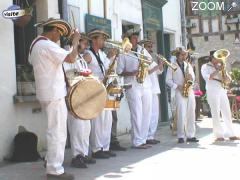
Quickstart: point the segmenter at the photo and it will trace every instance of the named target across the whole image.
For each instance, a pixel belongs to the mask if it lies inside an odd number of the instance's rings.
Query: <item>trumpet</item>
[[[160,54],[156,54],[155,52],[155,55],[164,63],[169,67],[175,72],[177,69],[177,67],[173,64],[169,62],[168,61],[165,57]]]
[[[124,38],[122,42],[115,41],[111,41],[107,40],[105,43],[105,48],[114,48],[118,49],[120,54],[124,54],[130,57],[137,58],[137,59],[141,59],[141,61],[146,62],[144,63],[151,64],[153,60],[141,53],[136,52],[131,50],[132,46],[132,44],[130,42],[128,38]]]

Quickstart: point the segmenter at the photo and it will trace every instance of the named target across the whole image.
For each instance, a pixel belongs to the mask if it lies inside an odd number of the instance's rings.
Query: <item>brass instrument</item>
[[[136,78],[137,82],[141,84],[143,83],[145,79],[148,74],[149,65],[148,63],[144,61],[144,47],[142,47],[141,54],[139,57],[139,63],[138,72],[136,76]]]
[[[226,63],[228,56],[229,58],[230,52],[226,49],[219,49],[221,50],[217,50],[213,55],[214,58],[220,60],[221,60],[220,67],[221,65],[220,72],[222,77],[221,81],[222,87],[226,89],[229,85],[231,81],[230,77],[228,80],[228,76],[226,70]]]
[[[190,72],[189,74],[189,69],[190,65],[188,60],[187,63],[187,65],[185,74],[183,88],[182,93],[183,97],[188,97],[189,95],[190,88],[192,87],[193,83],[194,82],[190,79],[189,78]]]
[[[132,45],[129,40],[128,38],[124,38],[122,42],[114,41],[110,41],[108,39],[105,43],[105,47],[110,48],[115,48],[119,50],[119,54],[124,54],[130,57],[137,58],[139,57],[137,56],[142,56],[142,61],[147,62],[145,63],[151,64],[152,62],[153,61],[143,54],[136,52],[131,50],[132,46]],[[132,55],[133,54],[135,55]]]
[[[168,61],[165,57],[160,54],[155,54],[162,62],[163,60],[163,64],[164,63],[169,67],[175,72],[177,69],[177,67],[173,64],[169,62]]]

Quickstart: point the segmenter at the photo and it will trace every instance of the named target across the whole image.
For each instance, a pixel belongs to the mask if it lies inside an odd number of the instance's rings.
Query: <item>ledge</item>
[[[38,102],[37,97],[36,99],[36,95],[30,95],[26,96],[14,95],[13,98],[14,104],[21,103],[29,103]]]

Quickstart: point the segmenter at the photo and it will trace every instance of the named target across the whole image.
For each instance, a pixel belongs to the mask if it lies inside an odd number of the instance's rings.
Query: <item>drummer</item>
[[[73,157],[71,162],[71,166],[77,168],[87,168],[87,164],[95,164],[96,162],[95,160],[88,156],[89,152],[89,142],[91,127],[90,120],[84,120],[77,118],[76,118],[70,113],[68,113],[68,127],[70,135],[71,146],[72,154]],[[82,56],[88,46],[88,38],[85,34],[81,33],[81,38],[79,42],[78,51],[79,52],[77,61],[73,64],[65,63],[64,66],[66,72],[71,71],[78,72],[77,76],[81,72],[85,72],[85,73],[89,72],[87,63]]]
[[[91,132],[90,139],[91,149],[93,153],[92,157],[96,158],[101,159],[108,159],[108,158],[116,156],[113,152],[109,151],[111,135],[112,121],[112,114],[111,110],[104,110],[97,118],[91,121]],[[104,46],[105,41],[110,37],[107,33],[99,29],[93,29],[88,33],[88,37],[91,39],[91,43],[90,48],[84,57],[92,56],[91,57],[91,61],[88,62],[88,66],[92,71],[94,76],[97,76],[101,82],[104,78],[106,74],[106,72],[109,67],[111,59],[115,59],[115,55],[110,52],[112,54],[111,58],[108,58],[106,54],[101,50]]]

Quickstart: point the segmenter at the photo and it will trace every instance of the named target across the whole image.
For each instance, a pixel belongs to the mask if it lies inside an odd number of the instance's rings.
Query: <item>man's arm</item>
[[[68,54],[64,60],[65,62],[70,63],[74,63],[76,60],[76,58],[78,54],[78,48],[80,37],[81,37],[79,32],[78,31],[74,31],[72,45],[73,43],[73,48],[71,52],[71,53]]]

